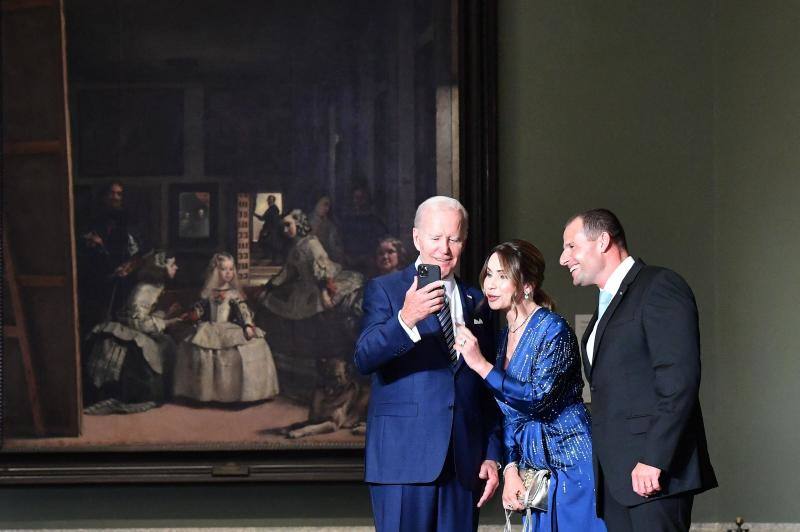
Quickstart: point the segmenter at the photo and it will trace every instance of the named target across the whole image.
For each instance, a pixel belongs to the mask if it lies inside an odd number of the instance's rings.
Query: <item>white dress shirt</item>
[[[454,334],[456,325],[465,323],[464,318],[460,294],[457,283],[455,281],[452,271],[444,280],[443,278],[445,293],[449,300],[451,315],[454,326]],[[397,319],[412,341],[416,343],[420,341],[421,337],[416,326],[410,328],[405,324],[400,316],[400,312],[398,311]],[[421,264],[421,259],[419,256],[415,262],[415,268]]]
[[[635,263],[634,257],[629,256],[621,262],[610,276],[605,285],[600,291],[610,293],[613,299],[625,277]],[[598,318],[595,323],[587,342],[586,349],[587,357],[591,365],[593,361],[595,337],[600,319]]]

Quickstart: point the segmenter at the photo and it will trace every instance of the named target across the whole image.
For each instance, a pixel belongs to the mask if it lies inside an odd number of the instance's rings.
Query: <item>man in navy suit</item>
[[[456,199],[439,196],[424,201],[417,210],[412,239],[420,255],[417,261],[403,270],[373,279],[365,288],[363,328],[356,346],[355,363],[361,373],[373,376],[366,434],[366,481],[369,487],[377,532],[474,531],[478,525],[478,508],[492,496],[499,483],[497,471],[502,452],[498,410],[482,380],[465,365],[454,343],[454,327],[467,326],[478,339],[483,353],[493,353],[495,349],[487,305],[479,305],[483,297],[481,292],[462,283],[453,274],[463,248],[467,230],[467,212]],[[442,280],[418,289],[417,268],[420,263],[440,266]]]
[[[693,293],[683,278],[671,270],[647,265],[629,255],[624,231],[617,217],[607,209],[595,209],[576,215],[568,221],[563,234],[563,252],[559,262],[569,270],[574,286],[596,286],[600,289],[598,309],[590,322],[582,341],[584,367],[590,386],[592,401],[592,433],[598,515],[604,519],[610,532],[645,531],[689,531],[694,494],[716,487],[717,483],[709,458],[703,421],[698,397],[701,371],[698,314]]]

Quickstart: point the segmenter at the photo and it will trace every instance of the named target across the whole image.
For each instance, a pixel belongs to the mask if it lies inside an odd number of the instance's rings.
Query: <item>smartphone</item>
[[[418,289],[422,288],[427,285],[433,282],[441,280],[441,272],[440,267],[436,265],[426,264],[422,263],[417,267],[418,285]]]

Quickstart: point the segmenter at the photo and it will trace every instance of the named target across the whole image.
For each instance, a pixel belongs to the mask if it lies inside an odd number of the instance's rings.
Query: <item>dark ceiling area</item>
[[[268,78],[274,81],[289,78],[320,82],[336,78],[339,72],[353,67],[354,50],[369,24],[378,23],[389,15],[393,2],[379,3],[362,0],[235,0],[161,0],[157,1],[123,0],[66,0],[67,49],[70,77],[73,82],[163,81],[195,79],[204,81],[234,77]]]

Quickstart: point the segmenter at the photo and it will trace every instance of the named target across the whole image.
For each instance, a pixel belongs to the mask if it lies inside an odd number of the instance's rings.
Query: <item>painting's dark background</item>
[[[72,118],[77,215],[91,208],[100,186],[116,178],[126,186],[126,206],[136,213],[141,240],[155,247],[176,246],[186,266],[180,277],[185,284],[196,280],[198,263],[206,261],[212,248],[233,249],[236,192],[281,191],[286,212],[296,207],[310,213],[321,193],[331,195],[334,215],[341,219],[351,207],[352,188],[365,185],[389,232],[406,238],[416,204],[433,193],[452,191],[448,128],[437,134],[437,114],[449,111],[441,101],[453,84],[450,2],[348,1],[301,0],[292,2],[243,0],[232,3],[211,0],[158,2],[67,0],[65,4],[69,89]],[[177,183],[219,183],[217,246],[186,246],[169,239],[168,187]]]

